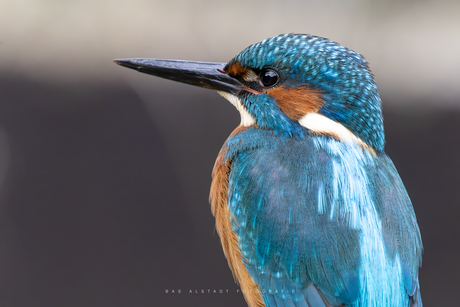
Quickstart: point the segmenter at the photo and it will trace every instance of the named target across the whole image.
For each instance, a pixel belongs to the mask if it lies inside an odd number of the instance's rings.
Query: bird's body
[[[257,285],[242,283],[250,300],[259,301],[260,290],[264,302],[272,302],[271,306],[305,306],[320,297],[315,288],[320,290],[325,300],[335,307],[343,303],[350,306],[411,306],[410,299],[418,289],[417,278],[417,267],[407,268],[416,256],[413,242],[418,240],[416,235],[406,231],[417,226],[409,199],[390,159],[384,154],[378,157],[354,143],[344,143],[324,136],[308,137],[301,141],[291,137],[275,136],[269,131],[257,129],[252,126],[231,136],[224,146],[215,168],[213,189],[211,198],[219,232],[222,238],[224,249],[236,275],[241,281],[239,270],[247,270]],[[237,234],[238,246],[232,241],[231,231]],[[311,306],[329,306],[322,302]],[[230,223],[229,216],[234,217]]]
[[[194,71],[181,65],[180,74],[175,74],[179,62],[153,63],[142,59],[117,61],[122,65],[163,77],[215,89],[237,107],[241,115],[241,124],[226,141],[214,166],[210,198],[217,229],[230,267],[244,294],[249,306],[307,306],[311,307],[346,306],[390,306],[399,307],[422,306],[417,272],[421,264],[422,243],[412,205],[394,165],[384,151],[384,137],[379,94],[366,63],[360,55],[326,39],[307,35],[288,34],[275,37],[249,47],[221,68],[210,66],[195,74],[197,63],[192,63]]]

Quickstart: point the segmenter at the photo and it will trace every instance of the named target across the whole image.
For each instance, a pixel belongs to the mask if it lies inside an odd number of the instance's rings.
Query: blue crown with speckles
[[[366,62],[361,55],[336,43],[323,38],[309,35],[293,34],[283,34],[250,46],[233,58],[229,63],[238,62],[244,66],[252,69],[259,70],[266,68],[272,68],[280,74],[282,84],[293,86],[300,84],[305,84],[319,90],[322,94],[325,101],[324,105],[320,108],[319,113],[342,124],[369,145],[379,151],[383,151],[385,142],[381,106],[381,101],[376,84]]]

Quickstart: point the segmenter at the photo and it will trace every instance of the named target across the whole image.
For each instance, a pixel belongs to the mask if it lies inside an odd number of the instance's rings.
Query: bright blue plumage
[[[385,139],[378,91],[365,61],[356,53],[326,39],[305,35],[281,35],[251,46],[232,59],[226,67],[238,63],[255,71],[268,67],[277,71],[284,86],[308,86],[320,90],[324,102],[317,113],[343,125],[374,150],[367,151],[354,142],[342,142],[307,129],[281,111],[269,91],[261,95],[241,94],[241,103],[254,116],[259,129],[251,128],[230,138],[224,147],[227,160],[232,162],[229,179],[228,202],[232,218],[232,228],[237,234],[247,268],[261,289],[278,291],[278,294],[263,294],[266,306],[282,306],[291,300],[300,306],[304,301],[312,306],[325,306],[325,301],[334,306],[411,306],[413,301],[422,306],[419,296],[418,269],[421,264],[422,243],[415,216],[410,200],[392,162],[383,152]],[[324,300],[312,303],[307,291],[312,291],[312,284],[322,293]]]
[[[353,307],[422,307],[418,277],[418,271],[421,265],[422,241],[412,205],[401,180],[391,160],[384,152],[385,141],[380,97],[367,63],[359,54],[326,39],[309,35],[287,34],[267,39],[244,50],[226,64],[146,59],[117,60],[121,65],[154,75],[217,90],[241,111],[241,123],[224,145],[215,164],[210,198],[216,225],[228,263],[241,287],[249,306],[279,307],[283,306],[310,307],[348,306]]]
[[[417,285],[417,270],[420,263],[421,240],[410,201],[390,159],[384,154],[376,157],[353,144],[346,144],[321,136],[307,139],[301,142],[291,138],[274,136],[269,132],[250,128],[228,140],[227,157],[233,160],[229,188],[229,206],[234,217],[233,228],[237,234],[250,272],[262,289],[280,292],[286,290],[281,294],[265,295],[267,301],[303,301],[307,287],[313,283],[333,306],[340,302],[352,306],[408,306]]]

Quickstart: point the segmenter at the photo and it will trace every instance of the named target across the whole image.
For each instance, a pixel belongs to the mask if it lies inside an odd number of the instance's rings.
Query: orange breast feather
[[[238,237],[232,229],[231,224],[230,211],[228,205],[228,193],[229,177],[231,166],[231,160],[225,160],[225,150],[221,150],[215,163],[212,175],[213,178],[211,187],[210,196],[211,209],[216,221],[216,228],[217,232],[220,237],[222,246],[230,268],[235,279],[239,284],[249,307],[258,307],[265,306],[263,302],[259,288],[247,271],[243,261],[243,257],[239,245]],[[248,128],[240,126],[233,131],[232,136]]]

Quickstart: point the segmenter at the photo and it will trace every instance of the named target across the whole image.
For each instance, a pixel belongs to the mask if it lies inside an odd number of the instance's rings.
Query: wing
[[[303,300],[306,306],[328,306],[320,303],[318,290],[338,307],[339,303],[351,303],[357,299],[359,287],[359,270],[358,266],[360,254],[358,230],[350,228],[345,220],[331,219],[329,214],[320,214],[319,202],[328,202],[333,195],[323,195],[321,190],[330,185],[322,179],[333,175],[333,170],[327,168],[328,158],[325,153],[314,150],[313,144],[308,144],[286,140],[287,144],[276,144],[248,152],[242,152],[235,156],[232,162],[229,180],[229,208],[234,218],[233,229],[237,234],[242,252],[246,260],[246,267],[262,291],[266,306],[278,306],[281,301],[293,301],[300,307]]]
[[[365,280],[374,275],[385,274],[388,280],[399,279],[386,272],[396,267],[394,259],[398,254],[404,273],[405,296],[399,300],[409,303],[409,296],[413,296],[417,289],[417,272],[419,264],[413,263],[419,252],[412,242],[406,246],[407,241],[418,240],[413,228],[418,230],[410,201],[390,160],[386,157],[376,159],[369,154],[365,157],[358,157],[362,149],[342,151],[312,139],[300,141],[294,139],[269,136],[262,136],[257,147],[245,150],[244,137],[233,141],[239,148],[227,154],[231,161],[228,191],[228,201],[233,230],[236,234],[246,268],[260,289],[266,306],[320,306],[363,305],[367,302],[382,300],[385,291],[371,288],[385,280],[381,279],[364,284]],[[372,230],[372,220],[366,219],[367,204],[372,204],[375,215],[367,214],[373,218],[382,220],[382,226]],[[365,245],[367,226],[373,235],[382,239],[382,248],[371,244]],[[379,257],[387,257],[391,260],[382,259],[394,266],[383,264],[374,269]],[[384,288],[393,293],[400,284]],[[373,291],[377,293],[365,299],[362,295]],[[334,146],[340,143],[332,140]],[[402,222],[397,220],[403,216]]]
[[[406,290],[413,303],[411,306],[422,306],[418,276],[418,271],[422,264],[422,255],[423,249],[420,231],[417,222],[414,210],[410,199],[394,165],[388,156],[382,155],[376,162],[376,167],[370,170],[373,180],[372,185],[375,190],[373,194],[375,204],[382,221],[382,233],[386,244],[387,250],[391,257],[399,256],[401,260],[401,264]]]

